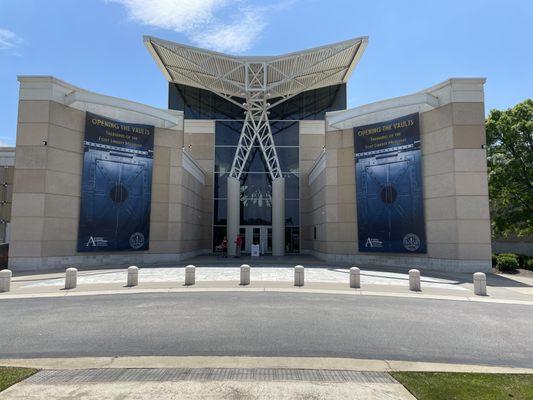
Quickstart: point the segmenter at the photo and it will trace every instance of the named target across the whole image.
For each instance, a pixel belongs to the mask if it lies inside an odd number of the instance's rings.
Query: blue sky
[[[167,83],[142,43],[143,34],[240,55],[272,55],[299,50],[361,36],[369,36],[369,45],[349,83],[349,107],[411,93],[452,77],[486,77],[486,109],[507,108],[533,95],[533,0],[394,1],[378,0],[281,0],[277,1],[229,0],[0,0],[0,144],[15,145],[18,88],[17,75],[52,75],[78,86],[100,93],[121,97],[163,108],[167,107]]]

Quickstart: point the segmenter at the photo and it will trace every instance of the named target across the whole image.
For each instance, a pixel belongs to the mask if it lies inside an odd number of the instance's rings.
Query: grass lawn
[[[0,392],[13,385],[32,375],[37,372],[37,369],[26,368],[8,367],[0,367]]]
[[[421,372],[392,372],[391,375],[402,384],[419,400],[496,400],[501,399],[526,400],[533,400],[533,375],[495,374],[473,373],[443,373]]]

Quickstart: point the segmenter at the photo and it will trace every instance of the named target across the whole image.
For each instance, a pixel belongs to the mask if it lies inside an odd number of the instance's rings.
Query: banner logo
[[[365,247],[369,247],[374,248],[374,247],[379,248],[383,247],[383,242],[380,240],[376,238],[369,238],[371,237],[367,238],[365,245]]]
[[[405,248],[407,250],[412,252],[418,250],[420,246],[420,239],[416,234],[410,233],[403,238],[403,244]]]
[[[86,247],[106,247],[107,245],[107,240],[106,240],[102,237],[96,237],[90,236],[86,244]]]
[[[144,244],[144,236],[142,233],[138,232],[137,232],[133,234],[132,234],[129,240],[130,245],[133,249],[137,249],[141,248]]]

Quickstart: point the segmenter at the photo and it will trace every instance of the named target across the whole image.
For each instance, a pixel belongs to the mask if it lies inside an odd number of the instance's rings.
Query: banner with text
[[[358,246],[360,252],[415,253],[426,253],[426,244],[424,212],[419,120],[419,114],[416,113],[391,120],[353,128],[354,136],[357,214],[358,218]]]
[[[154,126],[121,122],[106,118],[87,112],[86,115],[81,199],[77,249],[81,252],[122,251],[132,251],[147,250],[149,246],[149,237],[154,131]]]

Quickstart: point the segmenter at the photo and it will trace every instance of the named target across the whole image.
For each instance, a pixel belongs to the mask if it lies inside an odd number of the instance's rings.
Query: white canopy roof
[[[264,83],[269,97],[286,99],[304,91],[346,82],[362,54],[368,42],[367,36],[293,53],[277,56],[241,57],[224,54],[180,44],[148,36],[144,36],[144,43],[158,64],[168,81],[210,90],[232,101],[234,97],[244,98],[247,92],[246,75],[255,64],[265,66]]]

